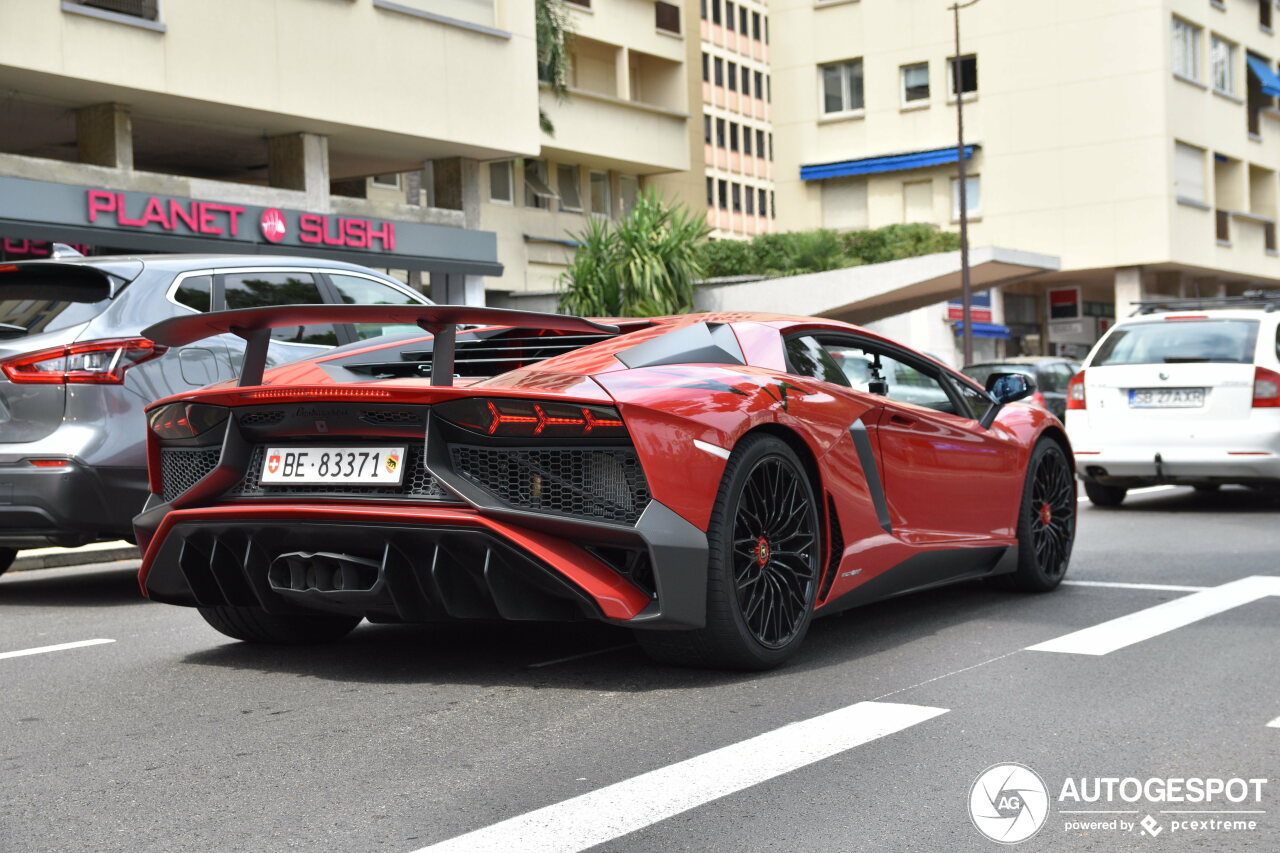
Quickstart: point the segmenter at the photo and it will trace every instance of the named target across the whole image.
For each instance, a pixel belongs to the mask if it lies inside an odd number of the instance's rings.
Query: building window
[[[489,197],[492,202],[503,204],[513,204],[512,183],[512,161],[502,161],[489,164]]]
[[[708,11],[707,0],[700,0],[700,15],[702,20],[706,20],[708,16]]]
[[[739,32],[744,36],[746,36],[748,32],[748,12],[746,8],[739,5]]]
[[[718,25],[722,23],[721,8],[721,0],[712,0],[712,23]]]
[[[754,71],[754,90],[756,98],[762,98],[764,93],[763,84],[763,76],[761,71]]]
[[[904,104],[915,104],[929,101],[930,96],[929,73],[928,62],[901,66],[902,98]]]
[[[733,212],[738,213],[742,212],[741,195],[742,187],[738,184],[733,184],[731,193],[733,206],[732,207]]]
[[[741,70],[741,91],[744,96],[749,96],[751,93],[751,70],[743,66]]]
[[[1245,79],[1247,114],[1247,131],[1251,136],[1260,137],[1261,131],[1261,113],[1263,109],[1274,107],[1274,98],[1264,93],[1262,82],[1251,69],[1255,64],[1269,68],[1270,64],[1266,59],[1250,52],[1247,56],[1247,62],[1250,67],[1250,71],[1246,72]]]
[[[1201,28],[1184,20],[1174,17],[1172,21],[1172,44],[1173,70],[1175,74],[1197,81],[1201,80]]]
[[[401,177],[399,173],[379,175],[372,178],[372,183],[376,186],[384,188],[401,189]]]
[[[752,36],[755,41],[760,41],[762,37],[761,28],[761,16],[759,12],[752,12]]]
[[[619,189],[621,212],[622,216],[627,216],[635,206],[639,191],[639,181],[637,177],[628,175],[619,175]]]
[[[850,61],[820,66],[823,98],[823,112],[829,114],[860,110],[864,108],[863,89],[863,66],[861,58]]]
[[[727,183],[723,180],[718,180],[718,205],[720,209],[728,209],[727,192]]]
[[[582,208],[580,185],[580,170],[578,166],[559,164],[557,168],[557,187],[560,198],[560,209],[564,211],[581,212]]]
[[[730,150],[735,152],[739,150],[739,126],[735,123],[729,123],[729,134]]]
[[[716,142],[717,146],[722,148],[726,147],[726,123],[724,118],[716,118]]]
[[[766,153],[765,144],[765,135],[763,130],[756,130],[756,157],[764,157]]]
[[[590,186],[591,212],[598,215],[610,216],[610,197],[609,176],[607,172],[591,171],[589,176]]]
[[[724,62],[719,56],[714,59],[714,80],[716,86],[724,86]]]
[[[975,175],[967,175],[965,181],[965,189],[968,217],[974,217],[981,215],[981,198],[979,177]],[[960,217],[960,184],[958,178],[951,178],[952,209],[952,221],[958,221]]]
[[[767,203],[767,194],[765,189],[758,189],[758,210],[760,215],[764,216],[768,216]]]
[[[77,0],[80,4],[150,21],[157,21],[159,17],[159,0]]]
[[[728,89],[731,91],[737,91],[737,76],[738,66],[733,62],[728,62],[727,67]]]
[[[752,143],[752,129],[743,125],[742,132],[742,141],[743,153],[750,156],[753,152]]]
[[[959,81],[956,80],[956,57],[949,57],[947,61],[951,83],[951,92],[953,96],[958,92],[963,94],[976,93],[978,89],[978,71],[976,54],[959,56]]]
[[[539,160],[526,159],[524,165],[525,199],[525,205],[532,208],[547,209],[551,200],[558,197],[548,184],[547,165],[545,161]]]
[[[1205,196],[1204,149],[1180,142],[1175,142],[1175,174],[1174,178],[1175,196],[1181,200],[1186,200],[1201,204],[1208,203]]]
[[[1212,73],[1212,85],[1215,90],[1227,94],[1234,95],[1236,91],[1235,69],[1236,57],[1236,45],[1213,34],[1210,41],[1210,58]]]
[[[706,188],[706,203],[709,208],[714,206],[715,202],[715,182],[713,178],[709,177],[705,178]]]
[[[656,0],[655,5],[655,25],[658,30],[677,34],[681,33],[680,8],[673,4]]]
[[[1271,30],[1272,26],[1272,9],[1270,0],[1259,0],[1259,26],[1267,30]]]
[[[735,8],[734,3],[726,0],[725,5],[726,27],[728,31],[733,32],[735,29]]]
[[[767,156],[768,161],[774,161],[774,146],[772,133],[767,133],[767,140],[768,145]]]
[[[745,212],[749,215],[754,215],[755,211],[755,191],[750,187],[746,187],[744,192]]]
[[[710,61],[709,56],[704,52],[702,55],[702,80],[705,82],[710,82],[710,69],[709,71]]]
[[[708,115],[704,115],[704,139],[705,143],[710,144],[712,143],[712,118]]]

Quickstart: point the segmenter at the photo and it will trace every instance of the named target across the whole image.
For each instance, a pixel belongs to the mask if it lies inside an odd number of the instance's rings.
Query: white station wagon
[[[1087,495],[1096,506],[1118,506],[1129,488],[1165,483],[1187,485],[1208,491],[1227,483],[1255,485],[1280,484],[1280,296],[1279,292],[1204,300],[1176,300],[1143,304],[1138,315],[1120,321],[1099,341],[1069,385],[1066,424]]]

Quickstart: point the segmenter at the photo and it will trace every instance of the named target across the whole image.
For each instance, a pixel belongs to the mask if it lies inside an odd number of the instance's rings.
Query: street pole
[[[964,367],[973,361],[973,343],[971,313],[972,305],[972,289],[970,271],[967,202],[967,185],[963,114],[963,93],[961,89],[961,59],[959,10],[975,4],[979,0],[969,0],[963,3],[958,2],[949,7],[953,12],[954,26],[955,54],[953,58],[952,79],[957,111],[957,154],[958,160],[960,243],[962,291],[962,349]]]

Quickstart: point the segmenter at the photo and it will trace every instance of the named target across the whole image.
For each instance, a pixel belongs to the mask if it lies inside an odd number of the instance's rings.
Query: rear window
[[[0,339],[54,331],[86,322],[104,311],[110,302],[107,282],[61,283],[54,281],[39,282],[16,282],[12,284],[0,283]]]
[[[1091,362],[1091,366],[1205,362],[1230,363],[1253,363],[1259,322],[1251,320],[1172,320],[1163,322],[1139,324],[1116,328],[1103,342]]]

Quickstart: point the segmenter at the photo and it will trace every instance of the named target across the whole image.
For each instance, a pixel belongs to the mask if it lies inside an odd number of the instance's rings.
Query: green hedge
[[[828,229],[763,235],[748,241],[728,240],[707,241],[697,248],[704,278],[745,275],[784,276],[823,271],[955,250],[959,248],[959,235],[925,224],[890,225],[879,229],[839,233]]]

